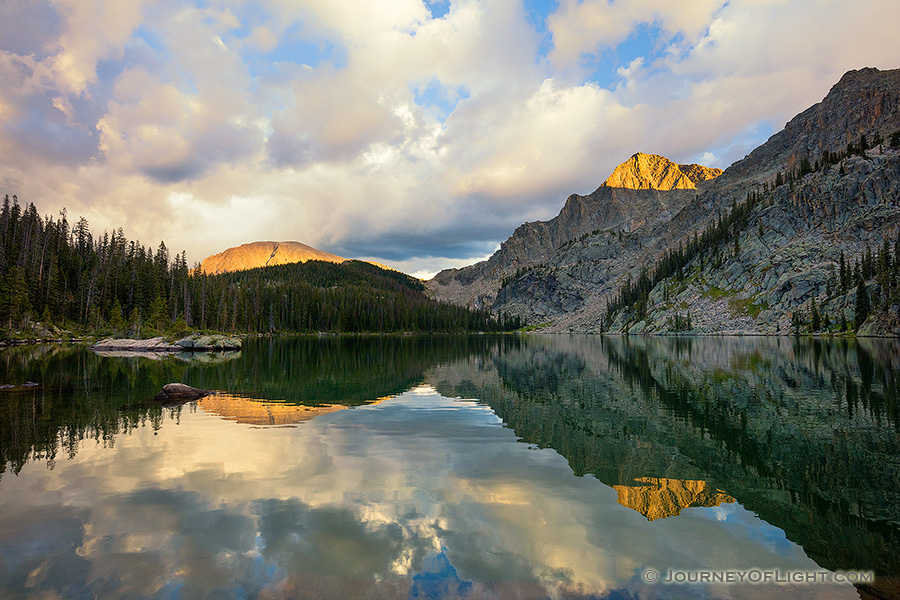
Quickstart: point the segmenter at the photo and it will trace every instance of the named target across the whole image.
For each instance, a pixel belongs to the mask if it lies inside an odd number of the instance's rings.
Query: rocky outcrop
[[[203,260],[200,267],[202,272],[208,274],[217,274],[269,266],[317,260],[336,263],[342,263],[348,259],[309,246],[298,242],[289,242],[258,241],[231,248],[217,254],[210,256]]]
[[[233,336],[215,335],[192,335],[176,341],[172,344],[181,351],[187,351],[191,352],[202,351],[212,351],[239,350],[242,345],[241,339]]]
[[[723,173],[721,169],[707,167],[695,164],[679,165],[662,156],[654,154],[637,153],[616,168],[602,185],[614,188],[670,190],[679,189],[696,189],[698,183],[714,178]]]
[[[179,352],[184,350],[160,337],[146,339],[123,339],[111,338],[103,339],[95,344],[90,348],[96,352],[152,352],[150,353]]]
[[[192,335],[169,343],[164,337],[158,337],[146,339],[128,339],[108,338],[95,343],[91,348],[94,352],[101,353],[173,353],[207,351],[239,350],[242,344],[241,339],[236,337],[220,335]]]

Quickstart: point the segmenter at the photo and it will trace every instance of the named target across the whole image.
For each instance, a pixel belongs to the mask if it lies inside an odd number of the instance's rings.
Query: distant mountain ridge
[[[571,195],[555,219],[521,225],[490,259],[465,268],[442,271],[426,284],[436,298],[524,318],[551,331],[658,333],[688,330],[697,333],[787,333],[797,318],[809,321],[813,307],[827,312],[831,327],[815,331],[834,331],[838,320],[854,321],[854,299],[845,282],[837,294],[835,276],[842,252],[851,263],[866,252],[890,246],[900,266],[895,244],[900,231],[900,71],[868,68],[846,73],[822,101],[797,115],[765,143],[720,174],[688,172],[661,156],[637,154],[617,168],[602,186],[587,196]],[[696,246],[699,235],[715,230],[714,241],[679,257],[688,262],[642,291],[639,310],[628,304],[607,317],[606,309],[627,282],[638,282],[643,270],[651,271],[671,252]],[[867,280],[878,299],[881,316],[860,328],[860,333],[900,335],[900,304],[891,306],[895,293],[882,278],[873,279],[870,259]],[[693,317],[689,328],[677,319],[689,313]],[[741,205],[743,211],[734,220],[725,218]],[[681,175],[697,186],[688,189]]]
[[[276,265],[305,262],[309,260],[318,260],[335,263],[342,263],[349,260],[334,254],[320,250],[299,242],[288,241],[284,242],[266,241],[257,241],[230,248],[208,257],[201,262],[201,271],[206,274],[218,274]]]

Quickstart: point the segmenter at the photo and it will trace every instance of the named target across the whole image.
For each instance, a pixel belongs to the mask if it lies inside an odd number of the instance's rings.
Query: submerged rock
[[[170,383],[164,385],[162,389],[154,398],[154,400],[161,401],[175,401],[179,402],[192,400],[204,397],[215,393],[197,388],[180,383]]]

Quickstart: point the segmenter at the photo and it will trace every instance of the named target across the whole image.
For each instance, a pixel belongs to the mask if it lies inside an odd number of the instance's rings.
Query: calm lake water
[[[448,336],[249,339],[240,353],[163,359],[96,355],[84,347],[28,346],[0,351],[0,382],[17,386],[0,392],[0,598],[794,598],[858,598],[858,589],[848,583],[824,582],[848,571],[872,571],[876,580],[867,589],[896,594],[900,567],[900,346],[896,342],[734,338],[605,338],[597,336]],[[163,407],[150,400],[163,384],[175,380],[220,393],[182,406]],[[761,584],[739,583],[740,578],[780,580]]]

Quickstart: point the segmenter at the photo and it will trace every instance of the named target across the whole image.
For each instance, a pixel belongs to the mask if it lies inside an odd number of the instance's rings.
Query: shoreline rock
[[[242,347],[240,338],[221,335],[192,335],[173,342],[167,342],[164,338],[160,337],[145,339],[124,339],[108,338],[100,341],[91,346],[92,350],[101,352],[156,353],[179,352],[200,352],[238,350]]]

